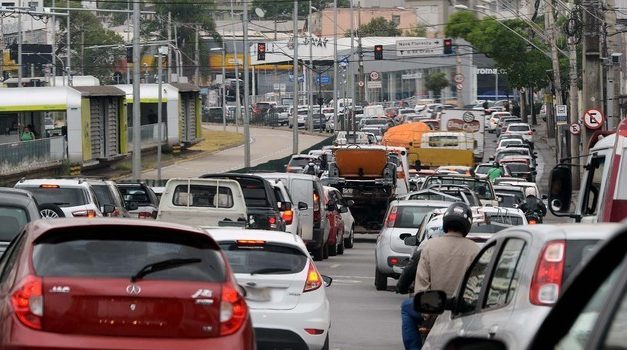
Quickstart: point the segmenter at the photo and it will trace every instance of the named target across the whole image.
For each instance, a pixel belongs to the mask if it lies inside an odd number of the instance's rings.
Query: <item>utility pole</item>
[[[172,78],[172,47],[171,49],[172,41],[172,24],[171,13],[169,10],[168,15],[167,33],[168,39],[168,44],[167,65],[167,82],[170,83]]]
[[[293,94],[294,92],[293,101],[293,108],[292,115],[293,121],[292,125],[293,137],[293,149],[292,154],[299,154],[298,143],[298,94],[298,49],[299,45],[298,40],[298,1],[294,0],[293,7],[293,42],[294,46],[293,61]]]
[[[126,44],[130,44],[131,21],[131,16],[130,12],[128,13],[127,14],[127,39]],[[127,78],[125,83],[130,84],[131,80],[131,74],[129,65],[127,60],[126,68],[126,72]],[[127,0],[127,10],[131,11],[131,0]],[[168,64],[169,66],[169,62],[168,60]]]
[[[607,4],[608,10],[605,17],[607,25],[606,40],[606,51],[603,55],[608,58],[607,91],[607,107],[606,111],[607,129],[612,130],[616,128],[620,119],[620,106],[619,101],[621,76],[620,75],[620,64],[622,56],[621,48],[617,38],[616,23],[617,22],[615,0],[607,0]]]
[[[51,51],[52,49],[51,62],[52,63],[51,70],[52,76],[51,85],[54,86],[56,85],[56,47],[57,49],[56,42],[56,17],[53,11],[52,20],[52,41],[51,39],[52,44]],[[0,56],[0,75],[2,75],[2,65],[1,63],[3,58]],[[4,47],[4,43],[0,39],[0,52]],[[55,8],[56,6],[56,0],[52,0],[52,7]],[[2,25],[0,24],[0,33],[1,31]],[[0,18],[0,23],[2,20]],[[2,77],[0,76],[1,80]]]
[[[23,68],[22,57],[22,39],[23,41],[22,32],[22,21],[21,19],[22,15],[20,12],[18,15],[18,87],[22,87]],[[69,15],[68,16],[68,22],[69,20]],[[69,44],[69,39],[68,42]],[[68,13],[69,14],[69,10]]]
[[[234,64],[235,80],[235,84],[236,90],[235,95],[236,101],[235,122],[236,132],[239,132],[238,124],[241,117],[241,106],[240,95],[239,72],[239,60],[237,52],[237,46],[235,38],[234,25],[234,21],[233,0],[231,0],[231,26],[233,49]],[[248,142],[248,140],[245,140],[245,146]]]
[[[553,85],[555,92],[555,101],[557,105],[561,105],[562,103],[561,83],[559,61],[556,39],[555,23],[552,8],[550,3],[546,0],[544,9],[545,15],[545,26],[547,29],[547,35],[551,49],[552,72],[553,76]],[[554,104],[552,104],[553,95],[545,97],[551,99],[547,105],[547,112],[551,104],[551,113],[547,113],[547,132],[547,137],[555,137],[559,148],[559,136],[556,132],[557,128],[554,117]]]
[[[569,121],[571,124],[578,123],[578,85],[577,62],[577,46],[575,37],[569,37],[569,107],[570,111],[569,116]],[[570,136],[570,163],[575,164],[572,168],[572,178],[573,188],[578,188],[580,179],[579,157],[580,153],[580,137],[571,133]]]
[[[85,74],[84,69],[85,62],[84,61],[84,54],[85,40],[84,31],[85,33],[85,28],[83,27],[81,27],[81,67],[80,72],[81,70],[81,75],[83,75]]]
[[[334,37],[333,52],[333,97],[332,99],[334,104],[333,109],[333,121],[334,131],[342,129],[338,127],[338,105],[339,107],[337,90],[338,86],[338,71],[337,42],[338,38],[337,33],[338,19],[338,15],[337,0],[334,0],[334,28],[333,33]]]
[[[227,112],[226,93],[226,47],[224,39],[224,31],[223,29],[222,38],[222,101],[223,123],[223,131],[226,131],[226,116]]]
[[[140,1],[134,1],[133,4],[133,84],[133,140],[132,167],[132,172],[134,180],[139,180],[141,177],[141,125],[140,72],[140,62],[141,58],[140,51]],[[68,22],[69,20],[69,10],[68,12]],[[69,53],[68,55],[68,62],[69,60]]]
[[[582,67],[583,84],[582,95],[582,109],[587,110],[592,108],[599,109],[602,102],[601,96],[603,88],[601,84],[601,74],[600,41],[601,28],[599,19],[601,14],[599,12],[600,4],[598,0],[589,0],[582,3],[583,11],[583,18],[584,26],[583,30]],[[584,151],[593,132],[583,126],[582,137]]]
[[[358,60],[359,58],[358,75],[360,84],[359,85],[359,101],[363,104],[365,100],[365,90],[366,80],[364,74],[363,51],[362,42],[362,38],[361,33],[359,29],[361,26],[361,4],[362,3],[358,2],[358,27],[357,31],[358,41]]]
[[[312,16],[312,2],[313,1],[309,0],[309,14],[307,22],[308,24],[308,35],[309,57],[309,77],[307,87],[308,85],[308,98],[309,104],[311,108],[308,109],[308,129],[311,133],[313,130],[313,107],[314,103],[313,98],[313,84],[314,74],[313,70],[312,47],[313,47],[312,40],[313,39],[311,22]]]
[[[157,156],[157,179],[161,181],[162,175],[161,162],[162,144],[163,140],[162,109],[162,58],[165,52],[163,51],[169,50],[168,47],[159,47],[158,52],[158,103],[157,107],[158,121],[158,133]]]
[[[250,132],[249,125],[250,121],[249,108],[249,57],[250,51],[248,39],[248,2],[244,2],[243,23],[243,37],[243,52],[244,86],[244,139],[244,149],[245,167],[248,168],[251,166],[250,143]]]
[[[197,86],[201,85],[199,83],[199,66],[200,62],[199,43],[199,31],[200,29],[198,24],[196,24],[195,27],[195,57],[194,55],[195,65],[194,82]]]
[[[353,131],[353,135],[355,135],[356,129],[356,122],[355,118],[356,102],[355,84],[354,59],[354,40],[355,28],[353,0],[349,0],[351,21],[350,20],[351,31],[350,29],[351,39],[350,56],[348,69],[349,75],[349,81],[348,85],[350,89],[351,93],[352,104],[350,124],[349,128]]]
[[[66,60],[67,80],[67,84],[68,86],[72,86],[71,69],[71,36],[70,3],[71,2],[67,1],[67,55]],[[20,65],[20,70],[21,68],[21,63]],[[21,32],[21,28],[20,31]],[[21,33],[20,34],[21,37]]]

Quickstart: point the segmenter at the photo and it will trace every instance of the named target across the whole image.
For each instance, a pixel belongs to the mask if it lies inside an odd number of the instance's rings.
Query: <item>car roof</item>
[[[405,206],[426,207],[449,207],[453,203],[448,201],[426,200],[397,200],[391,203],[392,205],[401,206]]]
[[[525,126],[529,127],[531,126],[527,123],[512,123],[508,125],[511,126]]]
[[[275,243],[287,244],[304,248],[304,245],[298,236],[284,232],[278,231],[261,230],[251,229],[243,229],[230,228],[226,229],[205,229],[213,239],[219,242],[221,241],[242,240],[263,240]]]
[[[282,179],[293,178],[309,180],[315,180],[318,178],[313,175],[306,174],[292,173],[271,172],[269,173],[255,173],[255,175],[268,179]]]
[[[499,184],[497,185],[493,185],[495,192],[498,192],[500,190],[517,190],[515,191],[522,190],[520,186],[510,186],[506,184],[504,185]]]
[[[601,225],[597,224],[584,224],[579,223],[575,224],[552,224],[532,225],[516,226],[500,232],[498,236],[514,231],[525,231],[535,237],[538,237],[545,241],[566,237],[566,239],[572,240],[591,239],[596,238],[600,240],[607,239],[623,226],[619,224],[605,224]]]
[[[56,179],[52,178],[48,179],[44,178],[42,179],[23,179],[18,182],[15,186],[24,185],[36,185],[49,184],[58,185],[62,187],[85,187],[89,185],[85,180],[81,179]]]

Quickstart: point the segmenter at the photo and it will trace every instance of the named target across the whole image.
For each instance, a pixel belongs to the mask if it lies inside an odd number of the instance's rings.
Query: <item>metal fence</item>
[[[158,130],[158,123],[152,124],[142,125],[140,130],[141,136],[141,141],[142,147],[151,146],[155,146],[159,143]],[[161,142],[165,144],[166,138],[166,130],[167,126],[166,123],[162,123],[162,133]],[[133,143],[133,127],[128,127],[128,141],[129,145]]]
[[[53,137],[34,140],[0,144],[0,175],[8,175],[31,170],[38,169],[61,163],[66,157],[65,142],[64,137]]]

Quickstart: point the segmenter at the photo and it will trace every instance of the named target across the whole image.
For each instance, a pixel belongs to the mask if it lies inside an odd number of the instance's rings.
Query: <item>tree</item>
[[[253,0],[252,5],[253,8],[261,8],[265,13],[264,19],[275,19],[278,17],[284,18],[290,16],[290,19],[293,13],[293,1]],[[309,0],[298,0],[298,16],[302,18],[308,15],[309,11]],[[333,5],[333,0],[312,0],[312,6],[319,10],[320,10]],[[338,0],[338,8],[346,8],[350,6],[349,0]]]
[[[410,37],[426,37],[427,33],[427,31],[425,27],[421,25],[417,25],[410,28],[412,29],[406,30],[403,34],[403,36]]]
[[[375,17],[369,22],[360,26],[358,29],[359,34],[364,37],[371,36],[401,36],[402,31],[397,28],[397,24],[390,20],[390,22],[383,17]],[[350,30],[348,30],[344,36],[350,36]]]
[[[430,91],[436,96],[441,95],[441,90],[450,85],[449,79],[446,78],[446,73],[442,72],[438,72],[427,75],[425,79],[425,87]]]

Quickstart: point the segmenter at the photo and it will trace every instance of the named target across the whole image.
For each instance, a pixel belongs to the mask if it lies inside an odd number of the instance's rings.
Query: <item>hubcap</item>
[[[59,215],[54,211],[50,209],[44,209],[40,211],[40,214],[42,218],[59,218]]]

